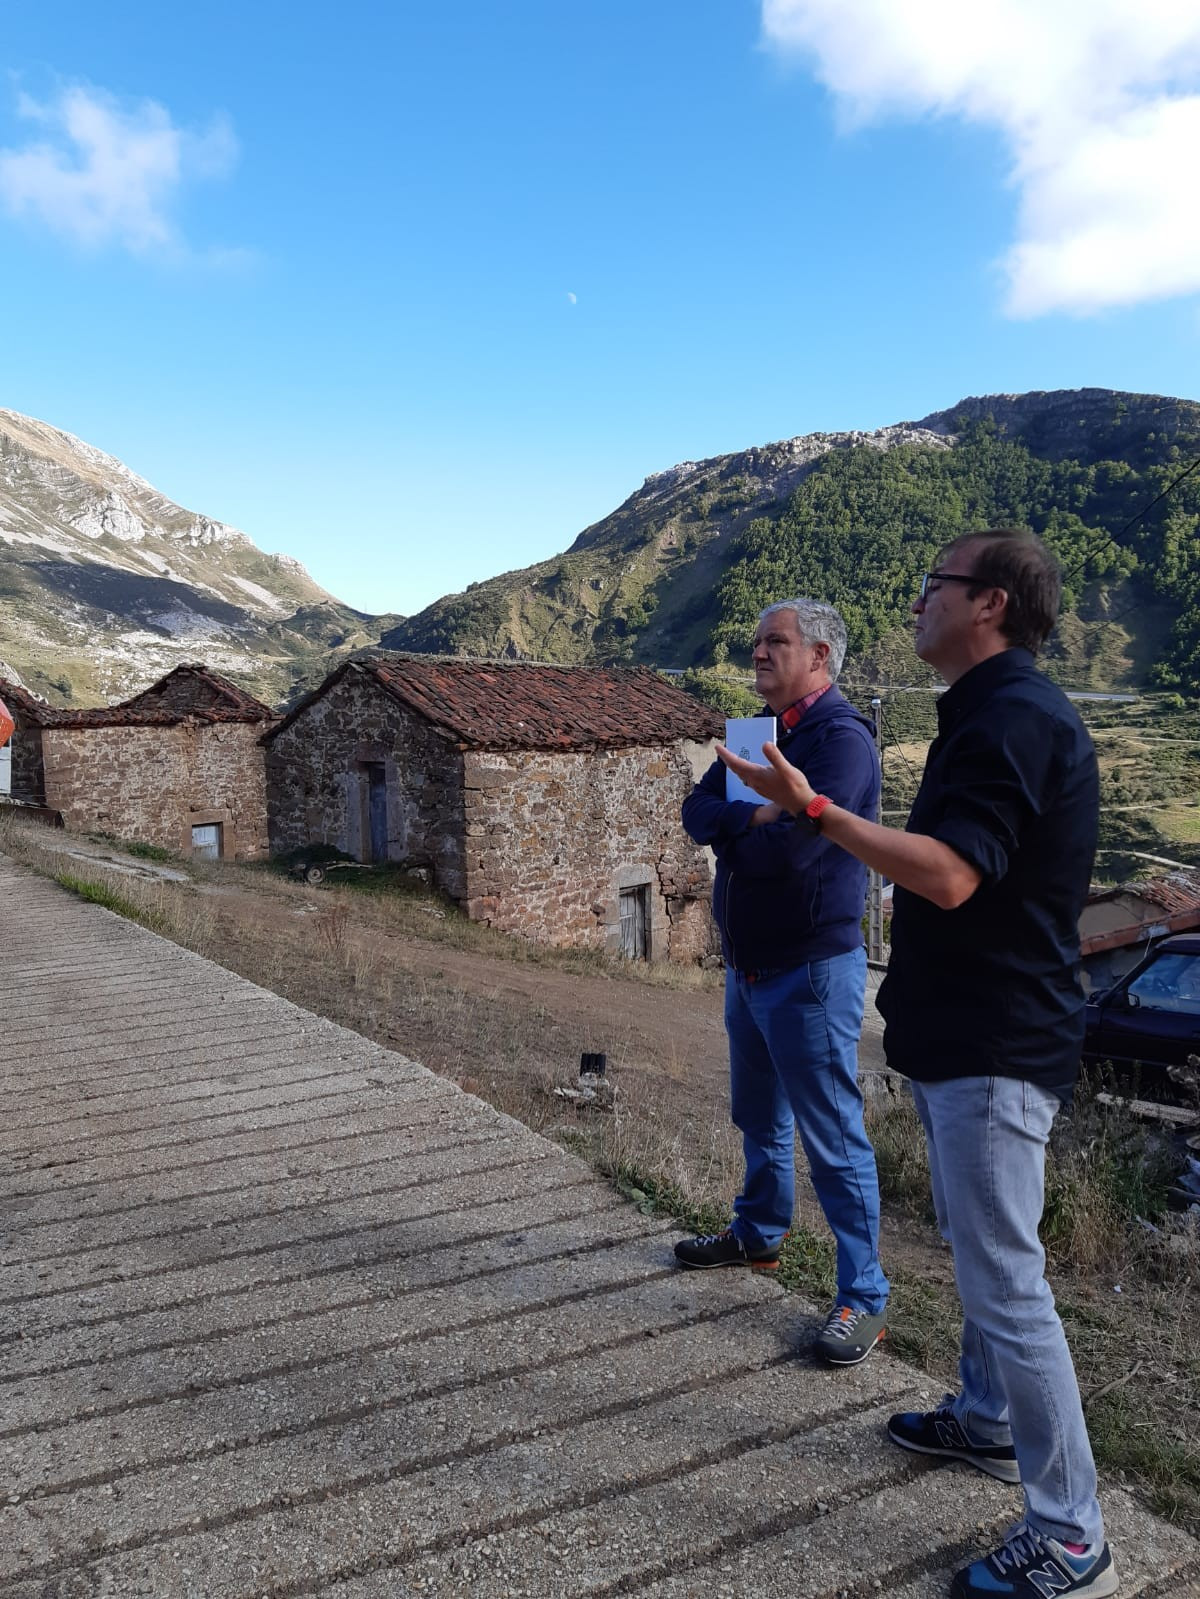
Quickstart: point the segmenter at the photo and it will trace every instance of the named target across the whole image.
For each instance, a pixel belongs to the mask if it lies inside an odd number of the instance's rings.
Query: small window
[[[222,852],[222,824],[213,824],[193,825],[191,831],[192,856],[203,859],[220,859]]]
[[[641,885],[620,890],[619,897],[621,940],[621,953],[626,958],[636,960],[648,959],[649,899],[649,885]]]

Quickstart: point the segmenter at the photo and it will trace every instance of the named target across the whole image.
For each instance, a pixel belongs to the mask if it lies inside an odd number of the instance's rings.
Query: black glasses
[[[925,601],[930,591],[930,585],[935,582],[954,581],[974,585],[979,584],[979,579],[974,576],[934,571],[923,574],[918,597],[921,601]]]

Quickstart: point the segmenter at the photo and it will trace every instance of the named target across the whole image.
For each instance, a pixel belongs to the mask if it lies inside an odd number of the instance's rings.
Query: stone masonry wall
[[[469,752],[464,756],[467,910],[473,918],[539,942],[620,952],[620,889],[647,885],[650,910],[649,958],[693,962],[712,952],[713,932],[708,903],[711,887],[709,856],[686,836],[680,822],[680,806],[695,781],[690,751],[681,744],[590,752]]]
[[[183,820],[190,840],[190,827],[205,821],[219,821],[227,813],[230,821],[224,826],[225,842],[224,854],[230,858],[249,859],[266,857],[268,850],[266,783],[264,750],[259,741],[264,730],[263,723],[191,723],[193,739],[187,800],[188,814]]]
[[[187,722],[165,727],[124,726],[45,729],[43,733],[46,803],[62,813],[66,828],[78,831],[98,831],[188,854],[191,850],[193,825],[220,823],[222,830],[222,853],[228,858],[255,858],[266,849],[265,786],[260,724]]]
[[[438,886],[458,901],[466,897],[462,858],[462,758],[455,744],[435,733],[424,720],[407,711],[375,681],[351,670],[266,746],[270,851],[279,853],[315,843],[332,844],[359,860],[370,857],[367,765],[381,762],[385,768],[387,797],[387,859],[431,867]]]
[[[166,711],[183,715],[200,710],[208,710],[221,699],[220,690],[187,671],[177,674],[173,674],[132,697],[132,703],[141,709]]]

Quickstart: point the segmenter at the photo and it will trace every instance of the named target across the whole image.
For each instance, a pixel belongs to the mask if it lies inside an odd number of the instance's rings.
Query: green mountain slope
[[[1068,575],[1066,613],[1055,642],[1054,671],[1080,686],[1113,687],[1136,682],[1172,687],[1194,683],[1200,661],[1200,474],[1188,480],[1132,529],[1120,530],[1200,449],[1200,404],[1098,389],[971,399],[922,420],[869,434],[819,434],[672,469],[651,478],[612,515],[586,530],[563,555],[446,597],[383,636],[385,647],[589,662],[636,661],[683,668],[742,658],[758,612],[773,599],[804,592],[830,599],[845,611],[855,652],[885,677],[914,681],[914,659],[901,640],[916,583],[942,543],[964,528],[1012,523],[1033,526],[1056,549]]]

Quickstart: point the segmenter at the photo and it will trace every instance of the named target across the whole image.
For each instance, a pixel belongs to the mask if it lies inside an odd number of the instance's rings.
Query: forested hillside
[[[850,626],[854,654],[884,682],[924,681],[908,641],[907,613],[920,576],[944,542],[967,527],[1024,524],[1043,534],[1061,558],[1067,577],[1066,605],[1049,664],[1055,675],[1079,688],[1159,687],[1192,690],[1200,663],[1200,472],[1186,480],[1131,527],[1130,523],[1200,451],[1200,406],[1191,401],[1087,390],[966,400],[948,411],[871,434],[818,434],[657,473],[616,512],[581,535],[564,555],[446,597],[384,637],[390,647],[598,662],[630,660],[693,670],[742,661],[760,608],[778,597],[807,592],[839,604]]]
[[[905,623],[921,574],[948,540],[969,526],[1024,525],[1040,533],[1058,556],[1064,572],[1064,622],[1053,651],[1058,670],[1081,686],[1112,687],[1136,677],[1157,687],[1176,688],[1195,683],[1200,659],[1200,471],[1185,480],[1131,528],[1126,526],[1200,450],[1200,435],[1162,447],[1151,433],[1121,459],[1045,459],[1020,442],[1003,438],[991,422],[972,423],[953,450],[937,451],[903,446],[885,453],[860,448],[827,456],[798,488],[778,516],[761,516],[729,547],[727,572],[716,589],[710,638],[717,658],[742,652],[761,608],[778,594],[815,593],[837,605],[848,622],[852,650],[877,652],[881,673],[888,672],[888,636]]]

